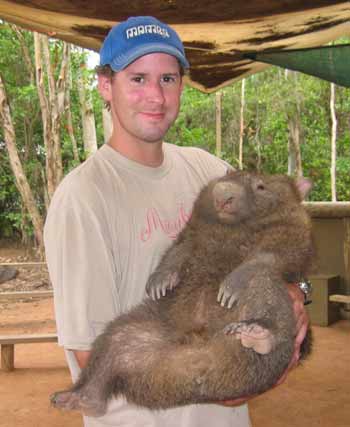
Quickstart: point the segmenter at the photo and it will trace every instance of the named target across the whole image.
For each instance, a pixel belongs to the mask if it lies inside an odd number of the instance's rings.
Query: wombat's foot
[[[239,279],[239,274],[232,273],[227,276],[221,284],[218,293],[217,300],[223,308],[227,305],[228,308],[232,308],[234,304],[238,301],[241,291],[246,288],[246,283]]]
[[[264,267],[272,265],[275,259],[273,254],[267,253],[260,253],[250,260],[245,262],[236,268],[235,270],[228,274],[220,285],[217,300],[224,307],[232,308],[233,305],[239,300],[241,293],[245,291],[254,277],[261,276]],[[260,280],[264,280],[261,277]]]
[[[275,339],[273,335],[270,330],[265,328],[257,323],[241,322],[234,322],[227,325],[224,329],[224,333],[229,334],[235,335],[235,337],[241,341],[242,346],[248,348],[252,348],[256,352],[260,354],[268,354],[274,347],[275,343]]]
[[[151,275],[146,285],[146,291],[149,296],[154,300],[159,299],[163,296],[165,296],[168,290],[173,290],[177,285],[179,281],[179,277],[177,272],[157,272],[157,271]]]
[[[50,398],[51,404],[55,407],[60,409],[69,410],[78,410],[82,411],[85,415],[94,417],[98,417],[104,415],[106,411],[106,404],[100,400],[94,399],[87,396],[82,395],[80,391],[63,391],[54,393]]]

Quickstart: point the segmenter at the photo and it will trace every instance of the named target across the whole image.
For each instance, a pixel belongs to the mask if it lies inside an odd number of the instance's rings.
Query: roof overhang
[[[350,1],[310,0],[250,0],[246,1],[228,0],[205,1],[194,0],[190,3],[186,0],[105,0],[101,2],[94,0],[0,0],[0,17],[27,29],[42,32],[54,37],[88,48],[98,51],[104,37],[114,24],[132,15],[152,15],[170,24],[178,31],[185,45],[186,53],[191,65],[189,84],[206,92],[210,92],[237,80],[262,70],[269,65],[244,57],[247,52],[259,52],[306,48],[323,45],[342,36],[350,36]]]

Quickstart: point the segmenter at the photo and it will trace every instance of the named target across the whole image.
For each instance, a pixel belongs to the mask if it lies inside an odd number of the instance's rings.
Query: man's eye
[[[143,83],[144,81],[144,77],[140,76],[135,76],[134,78],[133,76],[131,80],[136,83]]]
[[[173,76],[163,76],[162,78],[162,82],[167,83],[172,83],[176,81],[176,78]]]

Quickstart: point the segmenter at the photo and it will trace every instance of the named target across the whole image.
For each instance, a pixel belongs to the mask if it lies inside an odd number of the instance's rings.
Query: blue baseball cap
[[[186,69],[190,66],[186,58],[184,48],[181,40],[176,32],[171,27],[155,18],[150,16],[140,16],[136,17],[131,17],[112,28],[105,39],[100,50],[100,65],[110,65],[113,71],[121,71],[134,61],[144,55],[157,52],[169,54],[177,58],[182,66]]]

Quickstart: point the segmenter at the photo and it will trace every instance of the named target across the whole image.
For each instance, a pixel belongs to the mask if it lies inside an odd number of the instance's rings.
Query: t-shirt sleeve
[[[183,160],[189,163],[192,169],[194,174],[198,175],[205,184],[212,179],[220,177],[235,169],[230,164],[222,159],[217,157],[206,151],[200,148],[196,147],[182,147],[183,151],[181,152],[185,153],[185,157]]]
[[[108,233],[108,223],[107,218],[103,218],[103,210],[97,200],[95,203],[88,202],[76,192],[61,191],[54,195],[45,224],[44,234],[46,257],[50,276],[54,290],[55,312],[59,344],[67,348],[77,350],[90,350],[92,342],[98,334],[102,332],[106,324],[119,313],[119,304],[113,254]]]

